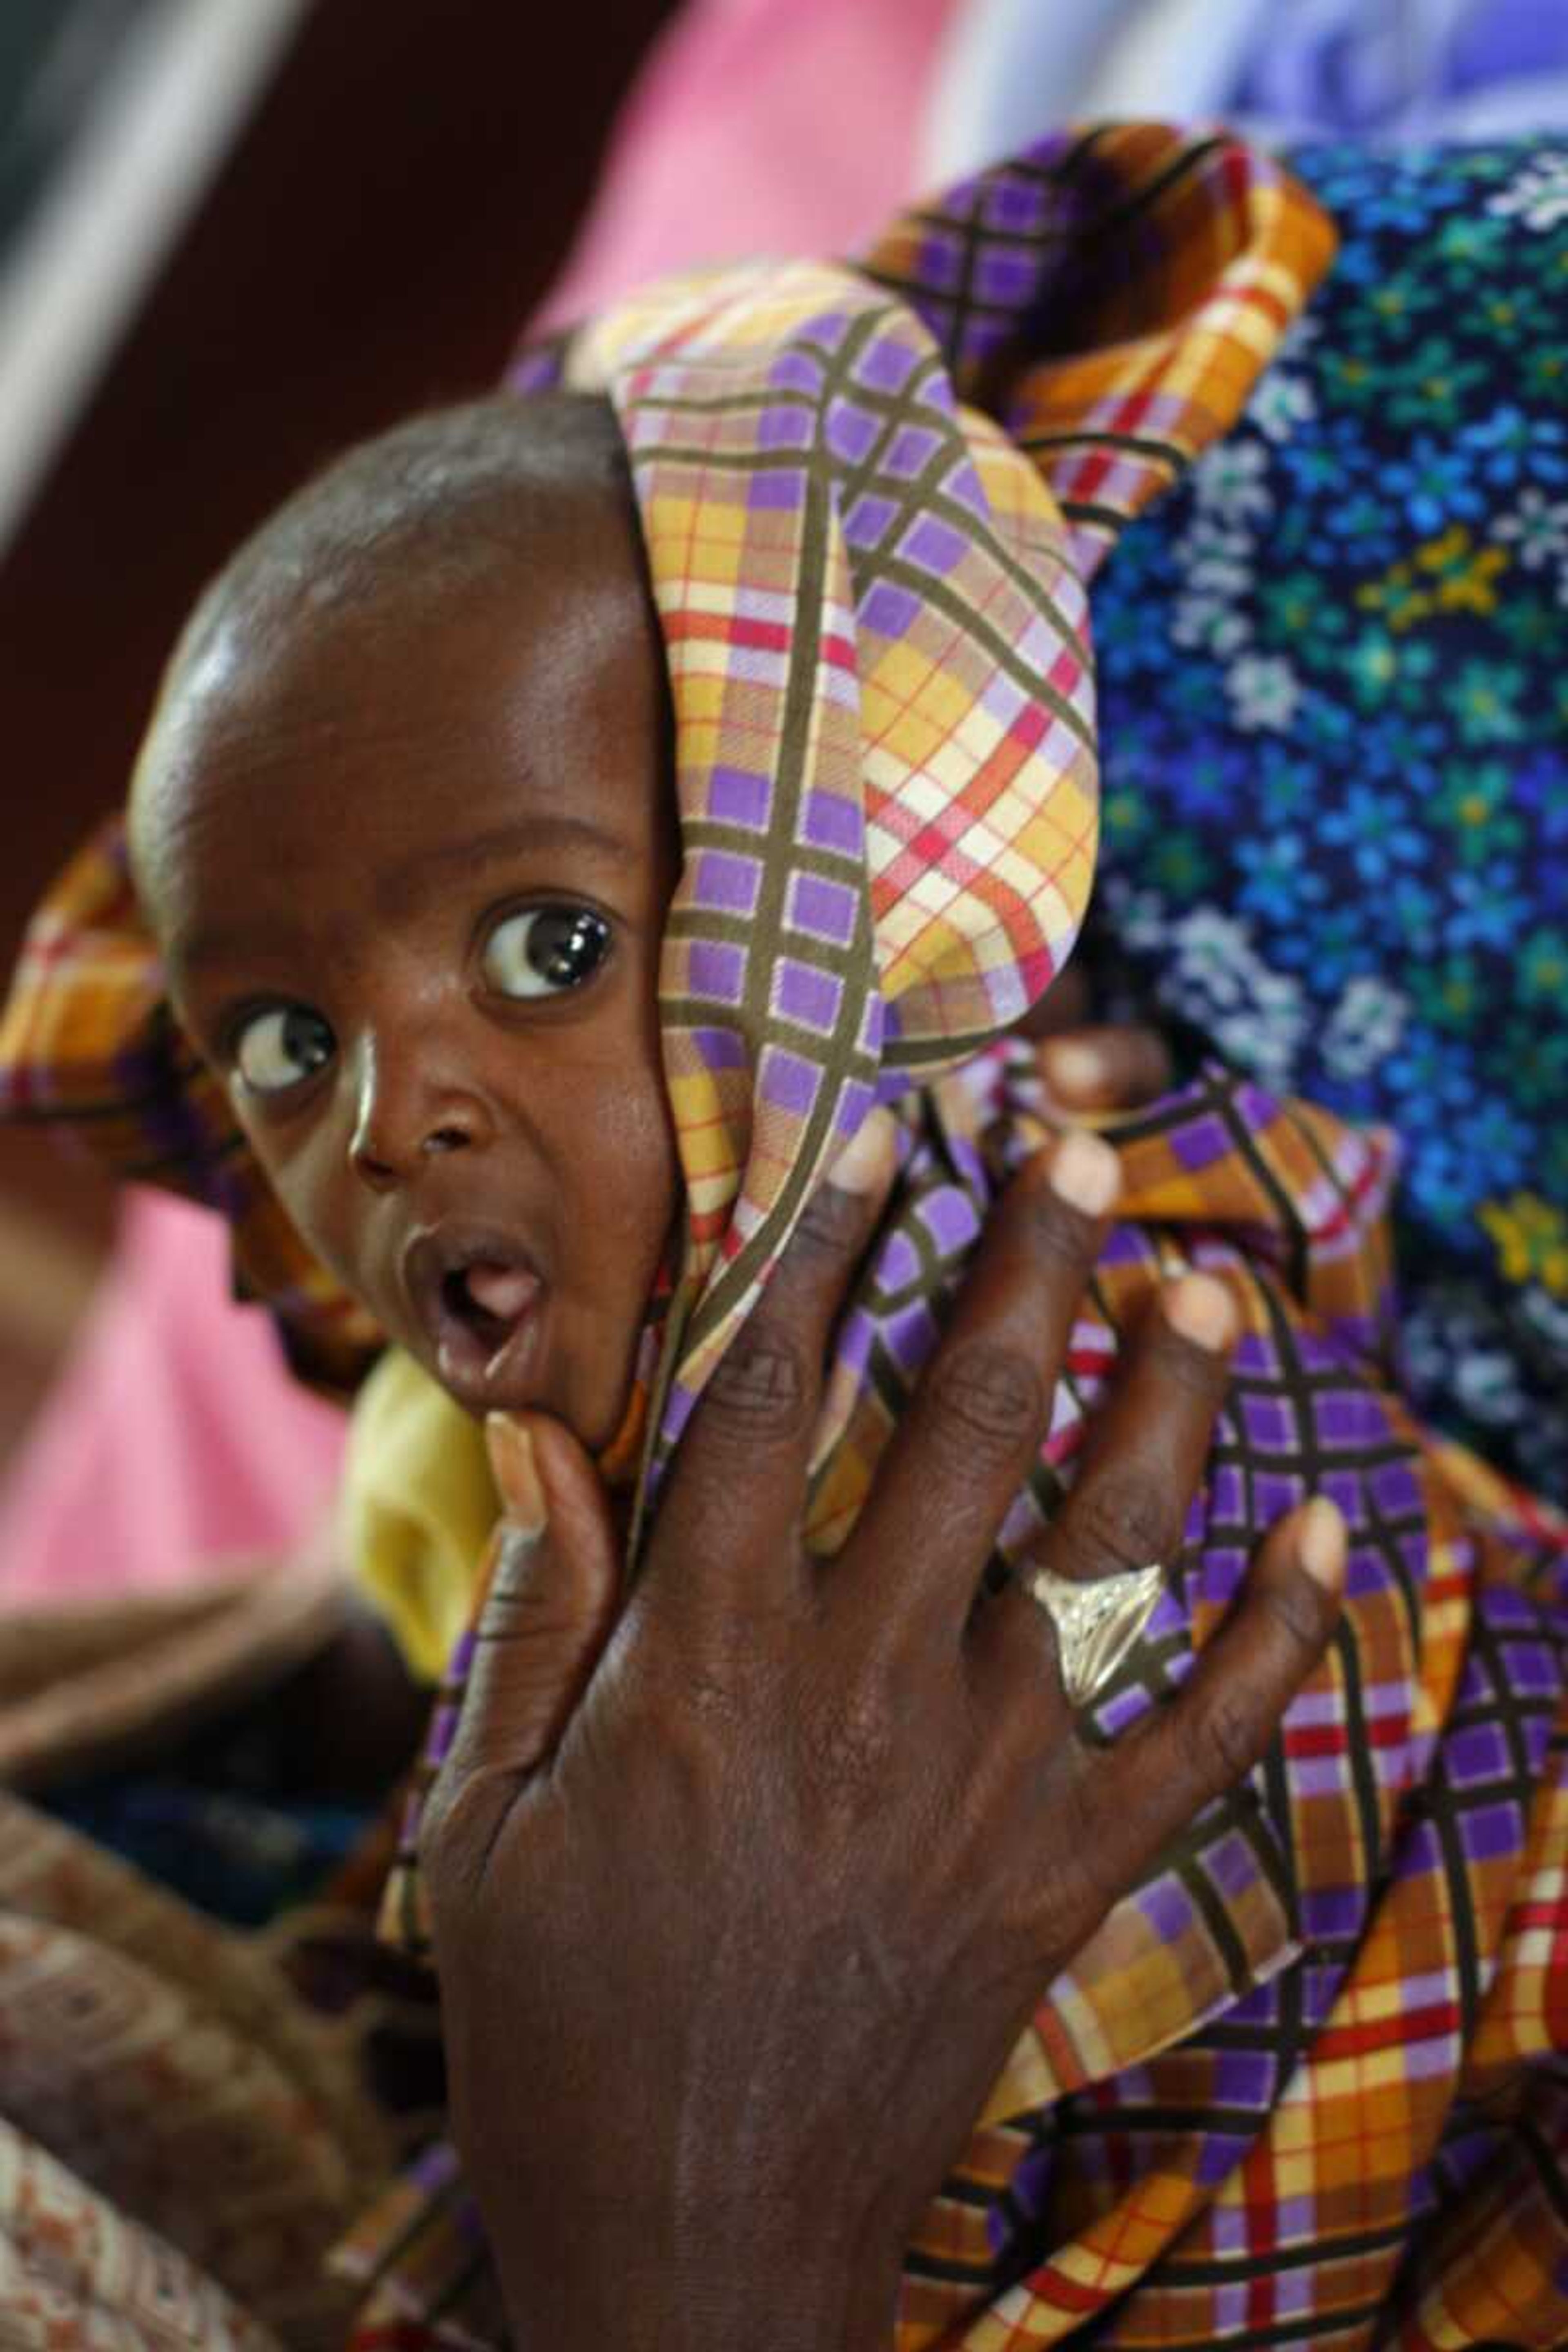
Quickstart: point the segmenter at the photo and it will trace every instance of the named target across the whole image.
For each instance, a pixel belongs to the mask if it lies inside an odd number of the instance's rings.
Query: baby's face
[[[183,1024],[227,1087],[248,1140],[302,1235],[381,1323],[469,1411],[538,1406],[563,1418],[590,1446],[606,1442],[624,1410],[642,1318],[679,1197],[654,1010],[658,947],[677,868],[662,659],[629,530],[599,517],[528,573],[424,594],[407,580],[324,618],[227,627],[167,700],[143,753],[132,805],[136,862]]]

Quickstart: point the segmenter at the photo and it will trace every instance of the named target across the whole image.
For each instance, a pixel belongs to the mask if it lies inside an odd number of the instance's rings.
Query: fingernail
[[[528,1425],[498,1410],[487,1415],[484,1426],[486,1444],[492,1473],[502,1498],[506,1519],[523,1533],[539,1534],[547,1523],[548,1514],[542,1487],[539,1477],[531,1433]]]
[[[1168,1323],[1183,1337],[1208,1352],[1219,1353],[1235,1337],[1237,1318],[1235,1306],[1227,1286],[1214,1276],[1196,1272],[1185,1274],[1169,1285],[1163,1294],[1163,1307]]]
[[[838,1189],[855,1194],[868,1194],[876,1190],[889,1164],[895,1129],[892,1115],[884,1106],[871,1110],[828,1171],[828,1181]]]
[[[1338,1591],[1344,1575],[1348,1548],[1348,1533],[1343,1517],[1333,1501],[1320,1496],[1310,1501],[1303,1513],[1298,1538],[1298,1558],[1306,1573],[1325,1591]]]
[[[1109,1211],[1120,1189],[1120,1163],[1113,1149],[1095,1136],[1076,1129],[1063,1136],[1057,1145],[1050,1165],[1050,1185],[1061,1199],[1086,1216],[1098,1217]]]
[[[1096,1097],[1108,1090],[1111,1075],[1107,1059],[1098,1046],[1079,1039],[1060,1038],[1047,1041],[1043,1047],[1047,1076],[1056,1087],[1073,1096]]]

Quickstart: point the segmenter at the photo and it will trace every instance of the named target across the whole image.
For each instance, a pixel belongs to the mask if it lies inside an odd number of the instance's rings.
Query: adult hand
[[[425,1845],[458,2140],[490,2231],[518,2346],[678,2347],[761,2341],[773,2352],[886,2345],[902,2249],[1045,1985],[1193,1814],[1258,1757],[1332,1627],[1345,1539],[1336,1512],[1318,1502],[1279,1523],[1262,1545],[1241,1601],[1177,1698],[1104,1752],[1076,1738],[1045,1613],[1016,1587],[976,1607],[984,1564],[1042,1434],[1080,1292],[1115,1203],[1115,1156],[1088,1135],[1068,1135],[1024,1171],[994,1214],[941,1345],[846,1549],[827,1564],[806,1556],[799,1532],[826,1339],[889,1177],[891,1133],[882,1114],[810,1210],[765,1296],[692,1418],[630,1602],[618,1608],[616,1542],[593,1469],[564,1430],[539,1418],[500,1425],[493,1450],[509,1511],[458,1736],[431,1799]],[[1088,1576],[1175,1553],[1222,1391],[1233,1312],[1222,1285],[1184,1276],[1149,1318],[1047,1543],[1047,1565]]]

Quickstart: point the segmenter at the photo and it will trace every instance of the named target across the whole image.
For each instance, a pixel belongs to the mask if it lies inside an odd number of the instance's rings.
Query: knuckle
[[[1060,1677],[1059,1643],[1051,1614],[1016,1578],[985,1603],[995,1638],[1041,1688],[1049,1690]]]
[[[1057,1794],[1049,1870],[1053,1922],[1072,1948],[1086,1938],[1121,1891],[1113,1864],[1108,1856],[1104,1828],[1092,1797],[1088,1770],[1080,1769],[1066,1776]]]
[[[531,1573],[539,1538],[529,1536],[510,1538],[482,1605],[475,1629],[475,1640],[478,1644],[499,1646],[520,1642],[550,1642],[570,1630],[574,1620],[558,1597]]]
[[[865,1688],[841,1696],[836,1705],[816,1714],[805,1747],[809,1770],[819,1794],[839,1808],[858,1812],[866,1803],[883,1804],[889,1783],[896,1737],[894,1715],[881,1692]]]
[[[834,1267],[843,1266],[858,1249],[864,1227],[864,1204],[859,1197],[829,1184],[818,1185],[799,1213],[783,1264],[801,1261],[816,1264],[826,1261]]]
[[[932,1437],[947,1451],[976,1457],[983,1465],[1005,1461],[1032,1441],[1045,1416],[1047,1402],[1041,1376],[1027,1358],[991,1342],[973,1341],[962,1345],[935,1366],[928,1397]]]
[[[812,1408],[812,1392],[800,1353],[785,1337],[758,1318],[740,1332],[711,1379],[704,1401],[704,1421],[747,1444],[790,1441],[799,1435],[806,1426]]]
[[[721,1664],[701,1664],[670,1657],[640,1661],[634,1675],[636,1717],[658,1753],[658,1783],[669,1792],[687,1819],[702,1817],[710,1791],[728,1786],[742,1749],[746,1722],[758,1720],[749,1714],[742,1690],[728,1676]]]
[[[1229,1378],[1228,1355],[1213,1352],[1173,1328],[1158,1313],[1149,1317],[1142,1343],[1151,1367],[1156,1371],[1163,1386],[1177,1388],[1206,1408],[1215,1409],[1226,1394]]]
[[[754,1612],[717,1613],[705,1609],[689,1619],[677,1612],[668,1622],[668,1638],[644,1642],[636,1663],[639,1706],[647,1722],[657,1726],[660,1746],[685,1737],[692,1753],[732,1752],[735,1745],[786,1716],[795,1648],[793,1622],[784,1615],[773,1621]]]
[[[1060,1746],[1065,1732],[1064,1698],[1059,1640],[1050,1612],[1021,1584],[1012,1583],[984,1602],[977,1622],[977,1637],[989,1656],[997,1660],[1004,1670],[1000,1682],[989,1678],[977,1695],[988,1737],[1008,1746],[1029,1766],[1047,1764]]]
[[[1262,1605],[1273,1625],[1283,1633],[1289,1653],[1291,1668],[1298,1675],[1316,1659],[1328,1629],[1328,1613],[1305,1578],[1292,1577],[1288,1581],[1268,1583],[1261,1594]]]
[[[438,1773],[426,1794],[421,1811],[416,1844],[417,1866],[427,1888],[433,1909],[438,1914],[475,1896],[482,1881],[493,1837],[495,1798],[483,1768],[460,1775],[448,1764]]]
[[[1231,1690],[1221,1690],[1212,1695],[1201,1716],[1198,1727],[1202,1751],[1215,1789],[1228,1789],[1246,1777],[1258,1759],[1264,1744],[1256,1711]]]
[[[1108,1557],[1121,1570],[1138,1568],[1165,1559],[1179,1546],[1183,1529],[1176,1515],[1175,1499],[1167,1483],[1157,1483],[1146,1470],[1091,1479],[1068,1502],[1060,1525],[1068,1548],[1082,1564],[1102,1569]]]
[[[1027,1229],[1037,1253],[1052,1267],[1065,1269],[1079,1283],[1086,1279],[1098,1254],[1095,1223],[1061,1198],[1047,1181],[1031,1185],[1028,1192]]]

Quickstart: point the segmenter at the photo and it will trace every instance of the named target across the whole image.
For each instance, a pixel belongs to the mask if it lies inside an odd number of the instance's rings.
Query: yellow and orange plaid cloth
[[[903,219],[857,267],[718,271],[657,288],[518,367],[519,394],[559,383],[605,390],[623,425],[670,663],[684,860],[660,973],[664,1048],[690,1209],[685,1255],[648,1356],[643,1496],[650,1500],[703,1382],[775,1263],[811,1186],[876,1099],[900,1106],[903,1177],[842,1329],[831,1391],[838,1435],[811,1498],[811,1539],[830,1550],[852,1521],[996,1192],[1049,1119],[1024,1050],[992,1041],[1051,981],[1074,937],[1092,879],[1095,763],[1084,585],[1121,527],[1228,422],[1330,253],[1327,224],[1277,169],[1231,142],[1131,125],[1052,140]],[[1012,1563],[1055,1506],[1125,1330],[1164,1276],[1192,1263],[1226,1272],[1245,1317],[1233,1387],[1166,1600],[1093,1717],[1108,1738],[1175,1688],[1233,1596],[1261,1529],[1313,1489],[1341,1503],[1353,1544],[1344,1625],[1262,1767],[1203,1817],[1051,1987],[909,2254],[898,2343],[997,2352],[1073,2338],[1103,2346],[1561,2344],[1568,2336],[1565,1699],[1568,1684],[1568,1541],[1545,1515],[1426,1443],[1392,1391],[1383,1222],[1393,1148],[1213,1067],[1119,1133],[1128,1202],[1078,1328],[1047,1444],[999,1545]],[[368,1338],[279,1230],[216,1094],[192,1084],[110,839],[80,862],[37,927],[1,1044],[13,1105],[68,1118],[231,1207],[249,1280],[272,1295],[312,1361],[345,1374]],[[341,2250],[363,2288],[363,2344],[487,2346],[505,2331],[452,2152],[435,2146]],[[391,1914],[420,1948],[415,1811]],[[468,1663],[460,1647],[437,1712],[427,1770],[449,1737]]]

